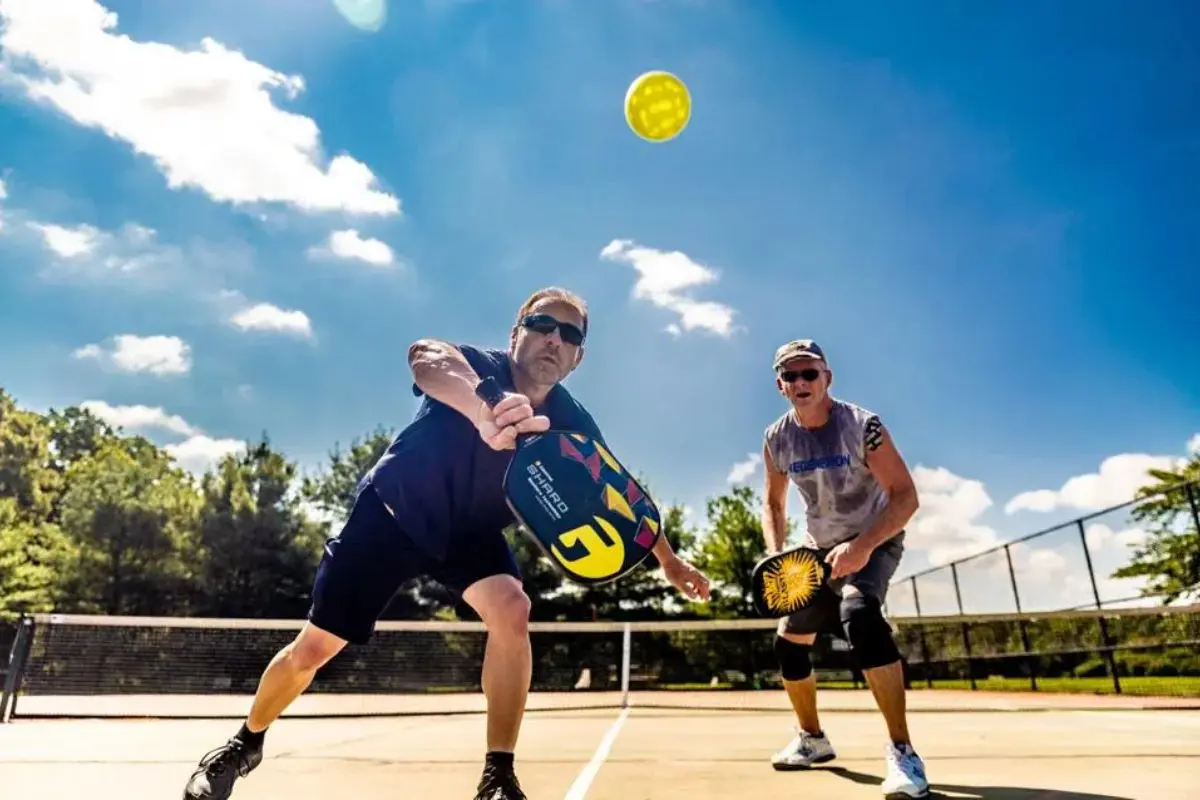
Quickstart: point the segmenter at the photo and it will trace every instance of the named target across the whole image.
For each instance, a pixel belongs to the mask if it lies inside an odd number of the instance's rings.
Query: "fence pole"
[[[32,618],[22,615],[11,650],[3,689],[0,693],[0,724],[8,723],[14,714],[26,664],[32,643],[34,622]]]
[[[621,691],[622,695],[621,706],[624,709],[629,707],[630,682],[631,672],[632,626],[630,622],[625,622],[622,633]]]
[[[910,580],[912,587],[916,614],[918,621],[918,629],[919,639],[922,651],[923,664],[928,689],[933,687],[932,677],[931,675],[929,654],[926,639],[924,625],[921,619],[921,610],[918,590],[915,575]]]
[[[1031,690],[1038,690],[1036,676],[1036,660],[1031,656],[1026,623],[1023,617],[1018,620],[1018,627],[1029,673]],[[1005,544],[1004,549],[1016,610],[1018,614],[1022,613],[1020,598],[1012,559],[1010,546]]]
[[[1101,614],[1098,619],[1102,643],[1106,657],[1107,666],[1111,676],[1115,693],[1121,694],[1121,686],[1111,640],[1108,633],[1107,622]],[[1102,603],[1100,599],[1089,547],[1086,540],[1086,531],[1082,520],[1077,520],[1076,524],[1079,532],[1081,544],[1083,549],[1096,608],[1102,611]]]
[[[1185,485],[1185,493],[1187,497],[1195,526],[1198,534],[1200,534],[1200,500],[1196,495],[1195,484],[1189,483]]]
[[[977,688],[974,672],[968,622],[964,619],[961,623],[963,642],[966,655],[969,682],[972,690]],[[959,615],[966,617],[961,597],[959,581],[957,573],[956,562],[950,564]]]

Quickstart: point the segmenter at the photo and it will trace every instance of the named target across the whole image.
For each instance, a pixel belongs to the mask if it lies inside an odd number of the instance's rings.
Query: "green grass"
[[[1176,676],[1166,677],[1122,676],[1120,680],[1122,694],[1141,696],[1200,697],[1200,676]],[[1114,689],[1111,677],[1075,677],[1037,678],[1037,691],[1059,693],[1114,694]],[[1030,691],[1030,681],[1025,678],[990,677],[976,680],[976,689],[986,691]],[[955,680],[934,680],[932,688],[968,690],[972,687],[967,679]],[[911,685],[913,690],[928,689],[926,682],[914,680]]]
[[[1121,680],[1122,694],[1134,696],[1149,696],[1195,698],[1200,697],[1200,676],[1173,676],[1169,677],[1123,676]],[[1114,694],[1111,677],[1073,677],[1041,678],[1037,679],[1037,690],[1042,692],[1061,693]],[[1007,691],[1014,692],[1031,691],[1030,682],[1024,678],[991,677],[977,680],[975,689],[982,691]],[[704,683],[663,684],[654,688],[667,691],[684,691],[723,690],[745,688],[725,683],[714,686]],[[852,681],[817,678],[821,690],[843,690],[866,689],[864,684],[855,685]],[[933,690],[971,690],[971,685],[967,679],[933,680]],[[911,682],[911,690],[930,690],[925,681],[915,680]]]

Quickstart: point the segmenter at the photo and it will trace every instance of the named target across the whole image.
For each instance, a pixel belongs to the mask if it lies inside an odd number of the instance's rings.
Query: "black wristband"
[[[487,376],[478,383],[474,391],[475,395],[485,402],[489,407],[493,407],[503,399],[504,393],[496,379],[492,376]]]

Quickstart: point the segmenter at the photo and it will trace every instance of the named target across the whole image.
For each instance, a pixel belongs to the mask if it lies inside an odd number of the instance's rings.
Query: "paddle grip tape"
[[[778,661],[783,679],[787,681],[797,681],[806,679],[812,673],[812,667],[810,655],[811,646],[794,642],[777,635],[774,642],[774,652]]]
[[[478,383],[474,391],[475,395],[486,403],[490,408],[494,408],[504,397],[504,393],[497,380],[492,376],[487,376]]]
[[[862,669],[870,669],[888,665],[900,660],[901,656],[895,643],[891,627],[883,616],[879,601],[873,597],[858,594],[842,600],[840,607],[840,618],[847,637]]]

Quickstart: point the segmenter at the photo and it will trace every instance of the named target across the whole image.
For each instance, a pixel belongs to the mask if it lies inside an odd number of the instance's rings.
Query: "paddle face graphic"
[[[753,598],[759,613],[766,617],[784,617],[808,606],[828,579],[830,568],[823,560],[817,551],[809,548],[799,547],[777,553],[760,560],[753,570],[752,579]]]
[[[597,585],[617,580],[639,566],[648,557],[662,534],[661,514],[653,500],[608,449],[599,441],[583,433],[554,430],[542,433],[520,435],[504,479],[505,498],[520,526],[539,546],[554,566],[567,578],[585,585]],[[503,396],[498,387],[481,385],[481,398],[493,405]]]

